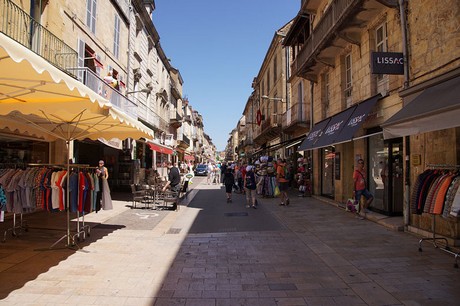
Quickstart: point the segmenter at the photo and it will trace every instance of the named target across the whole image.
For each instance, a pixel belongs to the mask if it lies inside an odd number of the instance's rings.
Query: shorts
[[[226,193],[232,193],[233,184],[227,184],[225,185]]]
[[[171,191],[175,192],[179,192],[180,190],[180,184],[179,184],[172,186],[171,184]]]
[[[279,182],[279,190],[282,191],[287,191],[289,186],[289,182]]]
[[[373,195],[366,189],[362,189],[364,190],[356,190],[355,193],[355,200],[359,202],[362,196],[363,196],[367,199],[373,198]]]

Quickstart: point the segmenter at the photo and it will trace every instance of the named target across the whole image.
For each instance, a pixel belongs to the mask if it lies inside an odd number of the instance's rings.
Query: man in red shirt
[[[280,159],[277,166],[276,171],[276,176],[277,182],[280,192],[281,201],[280,205],[289,205],[289,198],[287,192],[289,185],[289,180],[285,177],[286,171],[286,166],[287,168],[286,162],[284,159]]]
[[[364,159],[358,159],[358,165],[353,174],[354,188],[353,193],[356,201],[360,204],[361,197],[364,196],[366,200],[360,209],[360,213],[366,215],[367,212],[369,212],[368,208],[373,201],[374,197],[369,191],[366,186],[366,173],[364,170]]]

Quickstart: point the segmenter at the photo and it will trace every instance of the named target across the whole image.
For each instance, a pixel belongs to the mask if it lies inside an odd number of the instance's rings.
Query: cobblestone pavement
[[[384,219],[371,215],[368,220],[360,220],[350,213],[314,198],[291,198],[290,206],[278,206],[277,199],[260,197],[258,209],[246,208],[243,195],[234,195],[232,203],[226,203],[222,186],[204,184],[202,178],[195,178],[194,188],[189,194],[178,211],[151,211],[130,209],[128,201],[114,201],[114,210],[86,215],[86,224],[91,226],[90,236],[78,240],[78,247],[65,247],[65,239],[53,247],[49,248],[62,235],[65,214],[27,216],[30,224],[29,232],[18,232],[19,236],[13,237],[8,233],[6,242],[0,245],[0,305],[259,305],[458,305],[460,298],[460,271],[454,267],[454,257],[436,248],[429,242],[423,243],[423,252],[418,251],[419,236],[394,230],[375,222]]]

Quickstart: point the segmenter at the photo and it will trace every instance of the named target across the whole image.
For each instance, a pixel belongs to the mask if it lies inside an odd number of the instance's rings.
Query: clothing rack
[[[447,238],[443,237],[436,237],[436,218],[437,214],[430,213],[432,216],[432,237],[422,238],[419,241],[419,252],[423,252],[421,244],[422,245],[423,241],[431,240],[435,248],[439,248],[441,250],[454,256],[455,261],[454,268],[458,268],[459,266],[457,261],[460,256],[460,252],[453,252],[449,245]],[[427,167],[434,170],[437,169],[443,170],[456,169],[460,169],[460,165],[442,164],[426,164],[426,168]],[[444,240],[445,245],[438,245],[436,242],[440,240]]]
[[[5,243],[7,239],[7,236],[8,232],[12,232],[11,233],[14,238],[20,234],[18,233],[23,231],[28,232],[29,227],[26,220],[24,220],[22,211],[20,214],[20,221],[19,226],[16,221],[16,217],[17,213],[13,211],[13,226],[5,230],[4,233],[2,242]],[[29,164],[23,163],[1,163],[0,166],[1,169],[16,169],[20,168],[22,169],[26,168]]]
[[[83,240],[86,239],[86,235],[90,236],[90,227],[84,223],[84,212],[80,221],[80,213],[77,211],[77,223],[76,234],[72,235],[70,233],[70,208],[69,185],[67,185],[66,203],[64,208],[67,212],[66,234],[49,247],[51,249],[61,241],[67,238],[67,246],[76,246],[75,240],[80,240],[80,236],[83,236]],[[26,164],[13,164],[10,163],[6,164],[0,164],[0,168],[8,168],[13,169],[31,167],[43,167],[65,169],[76,168],[78,173],[82,168],[89,169],[89,165],[83,164],[71,164],[67,165],[59,164],[30,163]],[[29,227],[23,216],[23,212],[19,213],[20,217],[20,223],[17,224],[17,213],[13,211],[13,226],[5,230],[3,240],[2,242],[6,242],[6,239],[8,232],[12,232],[12,236],[17,236],[19,231],[28,231]],[[67,183],[70,179],[70,172],[68,171]]]
[[[85,236],[84,226],[81,230],[79,227],[79,214],[77,221],[77,233],[71,236],[70,227],[70,168],[76,168],[78,173],[81,168],[89,168],[89,165],[85,164],[66,164],[67,170],[67,178],[66,203],[66,207],[65,205],[67,219],[66,226],[66,233],[53,244],[48,248],[51,249],[63,240],[67,239],[66,247],[78,246],[75,241],[75,237],[79,237],[82,233],[84,238]]]

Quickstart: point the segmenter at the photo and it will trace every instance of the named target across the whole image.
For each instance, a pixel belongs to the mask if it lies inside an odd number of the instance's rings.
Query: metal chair
[[[133,205],[131,208],[137,208],[137,203],[140,203],[144,205],[144,208],[150,204],[152,203],[152,198],[150,190],[145,189],[139,190],[137,190],[135,185],[131,184],[132,197]]]

